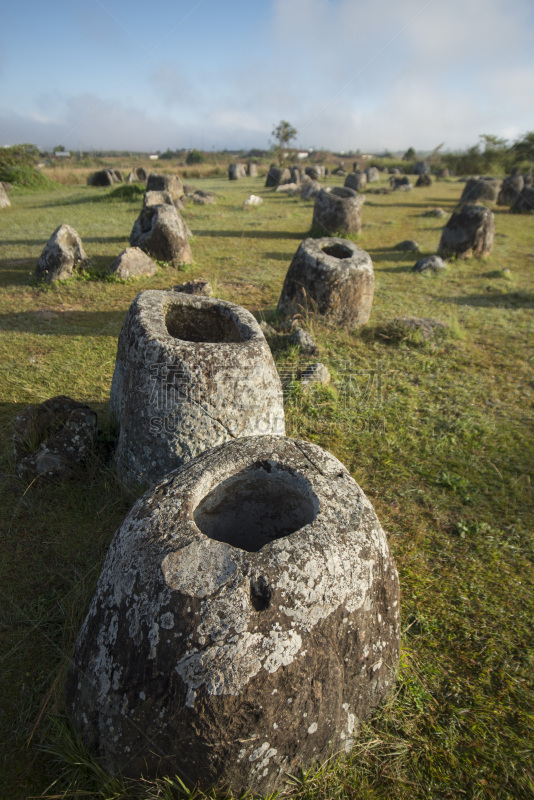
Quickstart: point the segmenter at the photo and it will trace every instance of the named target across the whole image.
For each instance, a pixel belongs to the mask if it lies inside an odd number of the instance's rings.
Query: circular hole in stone
[[[321,248],[323,252],[327,255],[331,256],[338,259],[343,259],[351,257],[354,253],[348,247],[338,244],[333,244]]]
[[[250,552],[256,552],[269,542],[287,536],[314,521],[319,509],[319,502],[309,481],[305,478],[267,460],[255,465],[220,483],[205,497],[200,501],[193,513],[195,524],[206,536]]]
[[[165,311],[165,322],[168,333],[173,337],[184,341],[195,342],[228,343],[239,343],[243,341],[243,337],[234,321],[221,313],[216,307],[197,308],[192,306],[177,304],[168,306]]]

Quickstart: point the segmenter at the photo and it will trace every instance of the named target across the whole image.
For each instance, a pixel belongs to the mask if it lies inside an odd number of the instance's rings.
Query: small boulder
[[[305,174],[309,176],[311,180],[317,181],[324,176],[324,173],[319,165],[312,165],[305,168]]]
[[[298,347],[304,355],[315,355],[317,352],[317,348],[314,340],[312,336],[309,332],[298,326],[290,335],[288,339],[289,343]]]
[[[380,175],[379,171],[377,167],[370,167],[365,170],[366,177],[369,183],[379,181]]]
[[[96,172],[90,175],[87,180],[87,184],[93,186],[109,186],[113,185],[116,181],[112,170],[108,169],[104,169]]]
[[[253,162],[248,162],[246,170],[248,177],[257,177],[258,173],[257,165]]]
[[[412,271],[420,273],[429,270],[436,272],[446,268],[446,264],[443,259],[436,255],[431,255],[418,260],[412,269]]]
[[[291,182],[297,184],[297,185],[301,183],[303,176],[302,170],[298,166],[293,166],[290,168],[291,178]]]
[[[437,175],[438,178],[449,178],[451,174],[449,168],[445,167],[438,170]]]
[[[497,202],[500,184],[498,180],[488,177],[482,178],[471,178],[467,181],[461,196],[460,202],[464,202],[475,203],[479,200],[486,200],[489,202]]]
[[[423,174],[419,175],[417,180],[415,186],[419,188],[422,187],[430,187],[432,184],[432,180],[428,172]]]
[[[173,288],[174,291],[189,294],[201,295],[209,297],[213,297],[213,288],[207,279],[198,278],[188,281],[178,285]]]
[[[438,254],[446,258],[454,256],[461,258],[467,258],[473,255],[478,258],[489,255],[493,245],[495,231],[494,216],[490,209],[480,206],[467,204],[459,212],[453,213],[443,230],[438,248]]]
[[[147,181],[147,174],[146,170],[142,167],[138,167],[135,171],[139,180],[140,181],[146,183]]]
[[[75,267],[84,265],[88,259],[83,249],[81,240],[75,229],[65,223],[56,229],[43,250],[36,267],[36,280],[50,282],[57,280],[64,280],[72,276]]]
[[[161,191],[168,192],[171,196],[173,200],[182,198],[184,194],[183,185],[179,176],[175,174],[170,174],[152,173],[148,176],[147,183],[147,192],[152,191]]]
[[[228,168],[228,174],[229,180],[236,180],[245,178],[247,174],[247,169],[245,164],[239,163],[231,163]]]
[[[404,316],[394,318],[388,327],[392,337],[400,339],[405,338],[416,332],[425,340],[430,340],[443,333],[447,330],[447,325],[441,321],[431,318],[422,318]]]
[[[399,243],[392,249],[407,252],[416,252],[416,253],[420,252],[420,248],[417,242],[413,240],[404,240]]]
[[[154,258],[165,261],[170,261],[175,265],[182,263],[191,263],[193,259],[188,239],[187,227],[178,211],[172,205],[158,205],[143,208],[133,227],[130,239],[131,246],[137,246]]]
[[[430,174],[431,169],[429,161],[417,161],[414,165],[413,170],[413,174],[417,175]]]
[[[307,200],[314,199],[319,193],[322,189],[321,184],[317,181],[309,179],[303,180],[301,184],[300,195],[302,200]]]
[[[344,184],[344,186],[358,192],[363,192],[367,184],[367,177],[365,173],[361,172],[354,172],[347,175]]]
[[[528,213],[534,211],[534,188],[530,186],[525,186],[525,187],[519,196],[518,196],[510,210],[514,213]]]
[[[191,198],[195,204],[199,205],[214,204],[217,202],[215,196],[212,192],[208,192],[201,190],[196,190],[191,196]]]
[[[446,215],[445,211],[442,208],[438,207],[437,208],[433,208],[428,210],[423,213],[423,216],[427,217],[431,217],[442,218]]]
[[[408,176],[390,176],[390,185],[393,191],[412,191],[413,186]]]
[[[122,279],[128,279],[132,277],[151,277],[157,272],[157,265],[139,247],[129,247],[122,251],[118,257],[111,264],[108,269],[109,274],[113,274]]]
[[[13,444],[18,473],[30,481],[38,477],[58,479],[68,477],[75,469],[83,464],[94,447],[97,435],[97,415],[90,407],[65,396],[57,396],[37,405],[31,405],[18,414],[14,421]]]
[[[326,385],[331,381],[331,376],[326,366],[320,362],[316,362],[307,366],[300,374],[299,379],[300,383],[305,386],[308,386],[316,384],[321,384]]]
[[[258,196],[252,195],[251,195],[244,201],[243,206],[246,208],[258,206],[262,204],[263,202],[262,198]]]
[[[523,190],[526,182],[521,174],[516,176],[511,176],[505,179],[499,192],[497,199],[497,204],[500,205],[513,206]]]
[[[287,184],[282,184],[276,187],[275,192],[285,192],[290,194],[295,193],[299,191],[299,186],[295,183],[285,183]]]
[[[285,168],[280,168],[272,164],[267,175],[265,186],[268,187],[275,187],[282,184],[291,182],[291,173],[289,169]]]

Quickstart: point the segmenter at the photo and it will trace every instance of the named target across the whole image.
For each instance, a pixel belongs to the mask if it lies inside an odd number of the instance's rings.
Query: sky
[[[0,43],[0,146],[28,142],[46,150],[60,144],[69,150],[115,149],[153,152],[195,147],[202,150],[266,148],[273,143],[272,130],[282,120],[287,120],[299,131],[295,144],[301,148],[370,152],[415,150],[428,151],[443,143],[443,150],[463,149],[477,143],[480,134],[491,134],[513,141],[534,127],[534,2],[528,0],[254,0],[82,0],[22,0],[3,4]]]

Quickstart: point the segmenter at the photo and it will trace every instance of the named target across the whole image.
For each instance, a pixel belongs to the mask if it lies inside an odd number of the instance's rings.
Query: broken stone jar
[[[110,400],[110,418],[119,429],[115,460],[120,477],[127,484],[154,484],[166,474],[205,450],[233,438],[259,434],[285,434],[282,388],[268,344],[255,318],[242,307],[218,299],[169,291],[148,290],[136,297],[129,310],[120,334]]]
[[[350,750],[362,720],[392,691],[399,658],[399,582],[386,537],[368,498],[337,459],[312,443],[275,436],[256,436],[231,441],[197,457],[139,499],[114,536],[87,616],[79,634],[67,681],[67,708],[83,741],[112,773],[120,771],[129,776],[177,774],[190,783],[227,785],[236,794],[247,790],[264,794],[283,788],[288,773],[304,770],[335,753]]]

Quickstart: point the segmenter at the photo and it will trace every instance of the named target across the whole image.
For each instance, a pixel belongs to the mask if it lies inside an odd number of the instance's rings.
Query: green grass
[[[451,263],[443,274],[419,275],[409,271],[417,256],[393,250],[402,239],[415,238],[424,254],[435,253],[444,221],[423,216],[426,209],[439,206],[451,213],[464,184],[441,180],[408,193],[368,194],[358,244],[372,255],[377,283],[370,324],[357,334],[330,327],[311,315],[305,321],[321,349],[317,359],[302,358],[294,348],[275,350],[279,370],[286,379],[287,433],[316,442],[340,459],[369,496],[387,533],[402,581],[403,653],[395,694],[363,728],[352,754],[312,770],[293,787],[294,797],[363,800],[423,798],[530,799],[534,794],[534,722],[533,673],[534,607],[532,471],[532,380],[534,219],[495,208],[496,240],[490,259]],[[29,797],[170,798],[187,794],[177,779],[151,783],[112,781],[79,748],[64,717],[63,680],[76,634],[86,612],[111,537],[135,499],[117,484],[109,461],[107,407],[118,336],[126,310],[139,290],[169,287],[193,277],[208,277],[218,296],[242,304],[270,322],[277,322],[276,304],[290,259],[310,229],[313,204],[264,190],[262,178],[234,182],[214,177],[195,181],[198,187],[217,192],[216,206],[188,206],[183,215],[194,233],[192,249],[195,262],[183,273],[163,264],[154,278],[109,283],[97,277],[125,246],[142,201],[111,197],[116,189],[63,186],[44,192],[11,191],[12,207],[0,212],[0,308],[2,552],[0,558],[2,714],[1,797],[12,800]],[[103,428],[101,447],[83,475],[63,485],[27,484],[16,477],[11,452],[11,427],[14,415],[26,405],[62,393],[90,403],[97,411]],[[55,228],[66,221],[78,231],[91,261],[89,274],[49,287],[30,282],[40,251]],[[393,316],[437,317],[449,325],[448,335],[429,343],[415,336],[383,336]],[[305,390],[289,379],[310,360],[322,360],[332,373],[332,385]],[[265,197],[262,207],[245,212],[240,205],[251,192]]]

